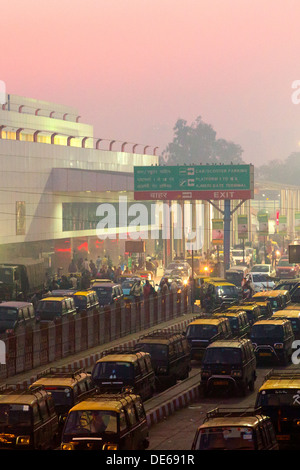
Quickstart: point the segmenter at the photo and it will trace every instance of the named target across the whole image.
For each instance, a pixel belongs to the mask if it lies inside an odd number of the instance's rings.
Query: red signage
[[[229,199],[231,200],[240,199],[244,200],[253,198],[251,190],[233,190],[227,191],[223,190],[193,191],[140,191],[134,192],[134,200],[158,200],[162,201],[175,200],[222,200]]]

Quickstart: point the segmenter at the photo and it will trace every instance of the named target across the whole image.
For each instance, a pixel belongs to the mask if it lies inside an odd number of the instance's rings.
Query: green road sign
[[[237,220],[238,218],[238,238],[241,239],[248,239],[248,216],[246,215],[238,215]]]
[[[249,199],[253,197],[254,181],[254,166],[245,164],[243,165],[220,165],[164,166],[145,166],[134,167],[134,195],[135,199],[175,200],[208,199]]]

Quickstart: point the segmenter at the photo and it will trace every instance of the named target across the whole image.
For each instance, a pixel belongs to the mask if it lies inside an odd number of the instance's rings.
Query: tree
[[[180,119],[177,121],[174,128],[174,140],[166,148],[162,155],[164,161],[168,161],[168,164],[172,165],[219,163],[227,164],[234,163],[243,163],[241,156],[243,152],[242,148],[233,142],[229,142],[224,139],[216,139],[216,132],[211,125],[204,122],[199,115],[190,127],[187,125],[187,121]]]
[[[259,180],[270,181],[280,183],[284,183],[297,186],[299,185],[299,177],[298,177],[300,170],[300,152],[293,152],[283,161],[277,160],[273,160],[266,164],[260,167],[256,168],[255,173],[255,178]]]

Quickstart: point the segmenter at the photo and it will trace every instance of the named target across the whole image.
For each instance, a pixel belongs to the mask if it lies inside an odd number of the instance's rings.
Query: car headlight
[[[105,443],[102,448],[102,450],[118,450],[118,445],[113,443]]]
[[[240,370],[233,370],[232,372],[231,370],[231,375],[234,377],[242,377],[242,371]]]
[[[211,374],[211,372],[207,370],[206,371],[202,371],[201,373],[201,377],[205,378],[210,376]]]
[[[61,450],[74,450],[75,446],[74,443],[70,442],[71,443],[64,443],[66,444],[62,443],[61,446]]]
[[[29,445],[30,443],[30,436],[26,436],[27,435],[23,436],[18,436],[16,439],[16,445]]]

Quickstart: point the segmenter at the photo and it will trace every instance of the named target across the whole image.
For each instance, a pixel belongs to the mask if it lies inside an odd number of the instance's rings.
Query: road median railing
[[[160,293],[140,301],[120,303],[111,306],[97,307],[77,314],[70,317],[64,316],[52,322],[37,322],[33,325],[22,328],[14,334],[4,335],[1,339],[5,345],[5,363],[0,363],[0,379],[4,379],[56,361],[67,357],[111,342],[131,334],[136,333],[166,321],[171,320],[191,312],[188,288],[179,293],[170,293],[164,296]]]

